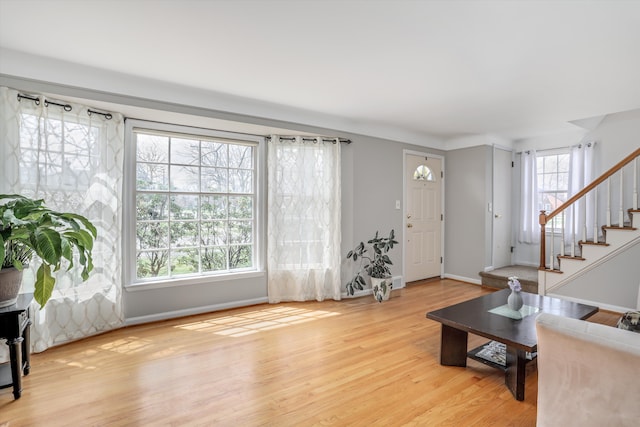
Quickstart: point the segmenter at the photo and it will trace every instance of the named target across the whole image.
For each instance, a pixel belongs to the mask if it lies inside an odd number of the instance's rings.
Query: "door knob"
[[[495,214],[495,218],[501,218],[502,216],[503,215],[497,214]]]
[[[407,228],[412,228],[413,226],[413,224],[409,223],[407,224]]]

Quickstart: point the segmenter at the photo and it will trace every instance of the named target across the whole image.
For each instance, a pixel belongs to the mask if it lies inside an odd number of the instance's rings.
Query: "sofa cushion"
[[[543,312],[536,319],[538,346],[538,380],[537,427],[638,427],[640,418],[640,406],[638,402],[640,390],[640,335],[610,326],[555,315]]]

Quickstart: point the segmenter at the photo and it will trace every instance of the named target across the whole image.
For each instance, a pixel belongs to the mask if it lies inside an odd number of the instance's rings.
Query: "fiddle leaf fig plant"
[[[354,249],[348,252],[347,258],[356,262],[360,259],[360,264],[358,270],[352,279],[346,285],[346,290],[348,295],[354,295],[356,289],[363,290],[366,285],[363,275],[363,271],[372,278],[384,279],[391,277],[391,272],[389,266],[393,264],[387,253],[398,243],[395,239],[394,230],[392,229],[388,237],[380,237],[377,230],[374,237],[368,241],[369,248],[373,250],[373,254],[369,257],[367,246],[361,241]]]
[[[35,255],[42,261],[37,271],[34,287],[34,299],[43,307],[50,298],[54,289],[56,280],[52,273],[58,271],[65,265],[68,272],[77,262],[82,269],[81,274],[83,281],[87,280],[93,268],[92,252],[94,240],[97,236],[96,228],[88,219],[78,214],[59,212],[47,208],[42,199],[35,200],[20,195],[10,194],[0,194],[0,259],[2,263],[0,269],[14,267],[21,272],[27,266]]]

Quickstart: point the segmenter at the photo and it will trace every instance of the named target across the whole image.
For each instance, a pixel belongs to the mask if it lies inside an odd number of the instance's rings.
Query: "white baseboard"
[[[345,291],[341,293],[341,298],[345,299],[352,298],[356,298],[373,294],[371,288],[366,288],[362,290],[355,290],[353,295],[347,295]],[[405,288],[406,286],[402,276],[392,276],[392,292],[395,290]]]
[[[449,274],[445,274],[444,277],[445,278],[456,280],[473,284],[477,285],[481,285],[482,284],[480,279],[475,279]]]
[[[164,320],[211,312],[234,308],[267,303],[269,298],[264,297],[262,298],[258,298],[211,305],[167,312],[129,318],[125,319],[125,326],[128,326]]]

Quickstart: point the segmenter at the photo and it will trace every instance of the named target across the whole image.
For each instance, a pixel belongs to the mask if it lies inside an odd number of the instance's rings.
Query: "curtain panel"
[[[565,244],[571,244],[575,232],[575,240],[592,240],[594,236],[593,227],[595,215],[594,214],[594,194],[588,194],[576,202],[573,207],[566,211],[565,228],[568,232],[565,235]],[[569,189],[568,198],[572,197],[593,181],[594,177],[594,152],[595,142],[589,142],[570,147],[570,158]]]
[[[520,214],[520,223],[518,239],[519,243],[538,244],[540,241],[540,228],[538,220],[539,215],[538,202],[537,170],[536,155],[536,150],[530,150],[522,153],[521,160],[521,191]]]
[[[267,250],[268,294],[269,302],[340,299],[341,200],[340,165],[340,142],[326,142],[319,139],[313,142],[303,141],[301,137],[283,138],[273,134],[268,144],[268,212],[267,229],[268,235]]]
[[[50,300],[41,311],[37,303],[32,307],[33,323],[31,330],[32,351],[38,352],[50,347],[122,326],[123,318],[121,299],[122,194],[123,186],[124,122],[122,115],[111,113],[111,120],[99,114],[91,114],[86,106],[66,102],[54,101],[67,104],[67,108],[51,103],[47,106],[45,95],[38,95],[39,103],[19,97],[17,91],[1,86],[0,91],[0,170],[0,192],[20,194],[29,197],[44,199],[48,207],[57,210],[77,213],[87,217],[96,227],[98,235],[93,248],[94,269],[86,282],[81,281],[79,269],[56,272],[56,287]],[[34,279],[39,262],[35,259],[25,271],[21,292],[32,292]]]

